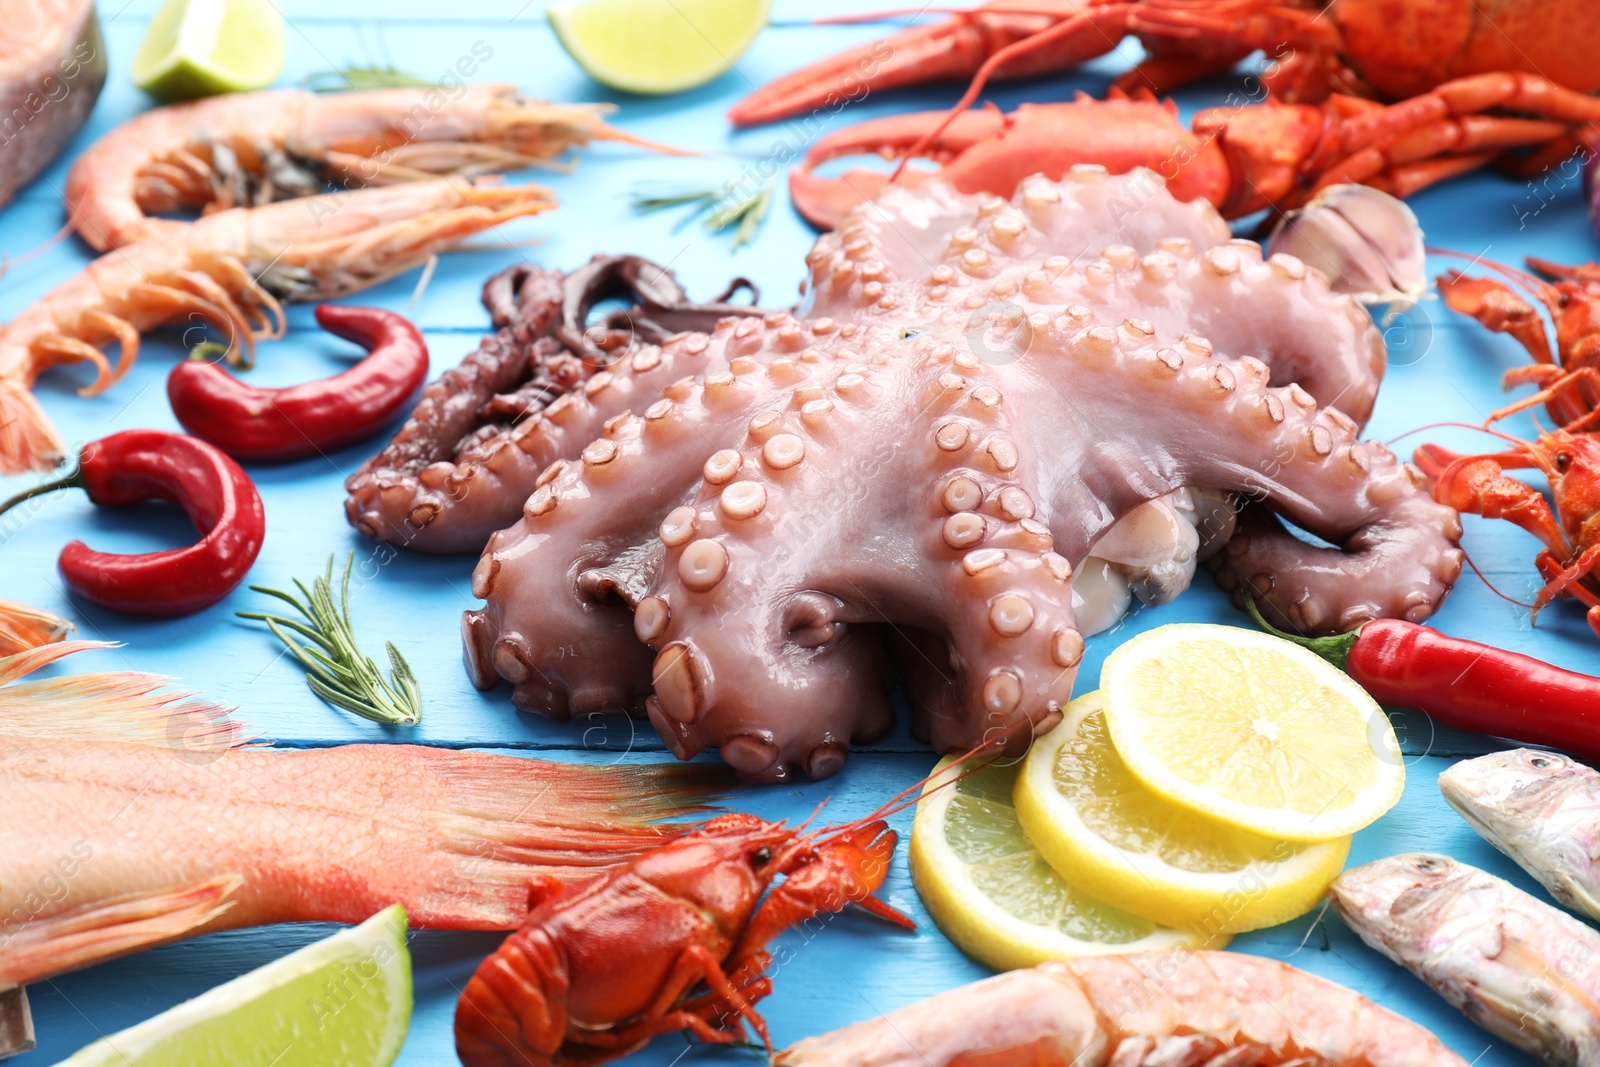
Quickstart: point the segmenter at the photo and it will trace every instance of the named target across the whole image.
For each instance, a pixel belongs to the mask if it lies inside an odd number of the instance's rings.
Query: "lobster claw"
[[[817,176],[814,169],[831,160],[848,156],[877,154],[889,159],[899,158],[950,118],[948,112],[933,111],[889,116],[864,122],[822,137],[810,147],[801,163],[790,172],[791,201],[802,216],[823,230],[834,229],[852,208],[875,197],[889,181],[886,173],[855,168],[838,177]],[[1006,116],[992,107],[961,113],[920,153],[941,163],[998,134],[1006,125]],[[899,185],[914,186],[927,179],[933,171],[906,169],[897,180]]]

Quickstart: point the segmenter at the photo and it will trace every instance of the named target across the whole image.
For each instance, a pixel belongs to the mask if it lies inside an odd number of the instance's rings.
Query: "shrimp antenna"
[[[0,252],[0,277],[4,276],[13,266],[23,264],[40,254],[58,245],[76,230],[73,224],[70,220],[50,237],[34,248],[15,257]]]

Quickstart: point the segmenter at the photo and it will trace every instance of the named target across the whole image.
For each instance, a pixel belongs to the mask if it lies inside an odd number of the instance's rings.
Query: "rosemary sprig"
[[[731,181],[716,189],[686,189],[668,192],[653,191],[648,187],[636,189],[631,200],[635,212],[646,213],[681,206],[693,206],[684,221],[704,215],[704,224],[709,232],[716,233],[733,227],[732,249],[736,250],[753,239],[770,207],[772,196],[772,181],[753,193],[738,193]]]
[[[354,66],[315,72],[305,77],[305,85],[312,91],[318,93],[331,93],[405,87],[432,88],[437,86],[436,82],[401,71],[391,65],[378,66]]]
[[[371,721],[388,724],[414,725],[421,717],[420,689],[412,670],[392,643],[385,643],[392,669],[388,681],[383,678],[376,663],[357,649],[348,606],[350,576],[355,556],[352,550],[344,571],[338,606],[333,601],[331,584],[335,557],[331,553],[325,575],[314,580],[310,590],[298,579],[293,580],[305,602],[289,593],[267,587],[251,586],[252,590],[278,598],[295,608],[310,624],[275,615],[253,612],[237,612],[241,618],[263,621],[307,671],[307,684],[321,699]],[[309,645],[297,642],[290,631],[308,639]]]

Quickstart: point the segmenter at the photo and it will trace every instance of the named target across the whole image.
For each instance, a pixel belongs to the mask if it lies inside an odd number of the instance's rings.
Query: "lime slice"
[[[1343,867],[1351,844],[1349,836],[1318,844],[1296,844],[1235,829],[1175,805],[1146,789],[1129,771],[1112,744],[1106,727],[1102,694],[1096,692],[1073,701],[1062,724],[1035,741],[1024,762],[1013,796],[1019,823],[1035,847],[1056,870],[1069,873],[1074,884],[1133,913],[1166,925],[1235,933],[1277,925],[1315,908]]]
[[[140,1024],[87,1046],[59,1067],[383,1067],[393,1063],[405,1039],[412,1009],[411,963],[406,946],[406,915],[401,905],[393,905],[362,924],[305,947]]]
[[[548,18],[561,44],[586,72],[605,85],[630,92],[655,95],[681,91],[704,84],[729,70],[767,24],[769,0],[588,0],[582,3],[562,2],[549,4]]]
[[[167,102],[262,88],[274,82],[284,66],[285,31],[283,18],[271,0],[167,0],[156,14],[133,61],[132,75],[135,86]]]
[[[1279,638],[1246,629],[1218,625],[1172,624],[1135,636],[1106,657],[1101,678],[1111,739],[1130,772],[1148,788],[1173,803],[1249,832],[1291,841],[1328,841],[1350,835],[1374,821],[1399,800],[1406,776],[1398,744],[1386,714],[1356,682],[1313,653]]]
[[[983,963],[1000,970],[1030,967],[1049,959],[1133,952],[1162,952],[1184,947],[1221,948],[1229,938],[1164,928],[1090,896],[1059,877],[1025,838],[1010,804],[1019,766],[994,764],[974,770],[946,759],[938,765],[918,804],[909,854],[914,884],[934,921],[958,947]]]

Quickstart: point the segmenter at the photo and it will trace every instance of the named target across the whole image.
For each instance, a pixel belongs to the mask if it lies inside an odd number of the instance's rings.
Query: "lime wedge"
[[[575,61],[595,79],[608,86],[630,92],[655,95],[681,91],[704,84],[729,70],[767,23],[769,0],[588,0],[582,3],[566,2],[551,3],[546,14],[558,38]]]
[[[406,915],[401,905],[393,905],[362,924],[305,947],[140,1024],[87,1046],[58,1067],[386,1067],[396,1058],[407,1033],[412,1007],[411,963],[406,946]]]
[[[283,68],[285,55],[284,19],[270,0],[166,0],[156,15],[133,61],[132,76],[137,87],[166,102],[263,88],[275,80]]]

